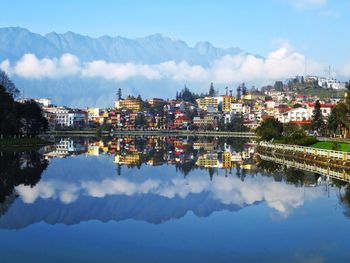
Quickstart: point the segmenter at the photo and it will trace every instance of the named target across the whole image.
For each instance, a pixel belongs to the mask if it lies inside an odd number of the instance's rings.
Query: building
[[[282,113],[278,115],[278,120],[283,123],[288,123],[292,121],[293,122],[298,121],[302,121],[309,120],[310,118],[309,110],[305,108],[299,107],[301,108],[294,108]]]
[[[346,88],[346,84],[343,82],[337,81],[336,79],[332,78],[318,78],[318,85],[325,88],[331,88],[337,90],[341,89],[345,89]]]
[[[215,116],[209,115],[207,115],[203,117],[194,117],[193,120],[193,125],[194,125],[200,128],[216,128],[217,126],[217,120],[213,117]]]
[[[197,104],[199,109],[209,112],[214,113],[214,112],[218,112],[219,108],[219,104],[223,103],[222,102],[222,97],[206,97],[202,98],[196,99]]]
[[[331,109],[336,105],[334,104],[322,104],[321,102],[321,109],[322,115],[325,119],[326,118],[331,114]],[[313,112],[315,108],[315,103],[305,102],[302,105],[308,109],[310,117],[311,120],[313,113]]]
[[[295,123],[299,122],[300,123],[306,121],[312,120],[313,112],[315,108],[315,103],[304,102],[302,107],[297,108],[289,109],[283,112],[283,111],[279,113],[277,118],[283,123],[287,123],[291,122]],[[333,104],[321,104],[321,109],[322,115],[325,120],[330,115],[332,107],[335,105]]]
[[[222,111],[225,112],[230,112],[231,110],[233,101],[235,100],[233,96],[222,96]]]
[[[244,108],[242,103],[235,102],[231,104],[231,111],[235,114],[244,113]]]
[[[48,107],[52,105],[52,103],[51,99],[45,98],[39,98],[35,99],[27,98],[21,98],[23,99],[18,99],[17,102],[22,103],[24,103],[32,101],[33,101],[40,105],[38,106],[44,107]]]
[[[125,165],[137,165],[141,163],[141,157],[139,153],[131,153],[126,155],[116,154],[115,157],[114,162],[118,164]]]
[[[142,102],[140,99],[131,97],[131,98],[124,99],[118,100],[115,101],[115,108],[118,109],[127,109],[131,111],[136,112],[141,111],[142,106]]]
[[[91,123],[100,123],[100,109],[98,108],[87,108],[87,114],[88,122]]]
[[[196,162],[196,165],[200,167],[204,167],[208,168],[212,167],[214,168],[219,166],[218,155],[217,153],[210,153],[206,154],[202,155],[204,156],[199,156]]]
[[[159,107],[163,107],[167,102],[164,100],[160,98],[152,98],[148,100],[149,105],[152,107],[158,108]]]
[[[56,125],[64,127],[77,126],[86,124],[87,120],[87,113],[84,111],[76,109],[76,110],[63,107],[43,107],[43,114],[45,118],[47,118],[48,122],[50,126],[56,126]]]

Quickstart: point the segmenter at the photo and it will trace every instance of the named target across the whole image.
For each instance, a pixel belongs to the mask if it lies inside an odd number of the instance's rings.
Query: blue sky
[[[250,52],[265,55],[274,49],[274,43],[278,40],[288,41],[293,48],[307,57],[336,67],[346,63],[350,60],[349,36],[348,32],[350,23],[349,13],[350,9],[350,1],[342,0],[256,0],[246,1],[242,0],[232,1],[225,0],[215,1],[178,0],[174,1],[158,0],[151,1],[115,0],[63,0],[59,1],[31,0],[2,0],[0,27],[19,26],[27,28],[31,31],[44,34],[53,31],[61,33],[71,31],[92,36],[110,35],[114,36],[119,35],[132,38],[157,33],[186,41],[190,46],[201,40],[209,41],[216,46],[225,47],[239,47]]]

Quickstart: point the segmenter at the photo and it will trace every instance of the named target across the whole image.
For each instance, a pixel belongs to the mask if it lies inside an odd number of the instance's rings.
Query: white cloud
[[[179,82],[200,83],[208,83],[208,81],[214,81],[219,84],[229,85],[233,82],[247,81],[252,82],[266,82],[278,79],[286,78],[304,73],[306,59],[301,53],[295,52],[287,42],[283,41],[278,43],[279,47],[264,58],[256,57],[252,55],[241,54],[235,55],[226,55],[217,60],[213,61],[212,65],[206,68],[200,65],[191,65],[185,61],[177,63],[173,61],[169,61],[157,64],[112,63],[101,60],[85,63],[81,63],[77,57],[71,54],[65,54],[58,58],[48,58],[38,59],[34,54],[26,54],[11,68],[8,60],[3,61],[0,66],[5,70],[23,78],[32,78],[36,79],[45,78],[57,78],[69,76],[76,76],[88,78],[102,78],[107,80],[120,81],[125,81],[132,78],[139,77],[150,80],[169,79]],[[315,61],[307,61],[308,65],[308,73],[316,74],[322,72],[325,66]]]
[[[11,72],[13,72],[17,75],[24,78],[30,78],[37,79],[46,77],[51,78],[55,78],[78,74],[81,69],[79,65],[79,59],[75,56],[71,54],[66,54],[62,55],[60,59],[54,58],[53,59],[47,58],[39,59],[33,54],[25,54],[16,64],[14,68]]]
[[[108,178],[101,181],[83,181],[79,183],[74,183],[55,180],[41,181],[34,187],[19,185],[16,189],[25,203],[34,203],[37,198],[50,199],[48,198],[58,199],[63,203],[68,204],[73,202],[81,196],[86,195],[97,198],[102,198],[109,195],[125,195],[129,196],[143,194],[151,194],[169,198],[179,197],[184,198],[191,194],[199,194],[203,192],[210,192],[211,198],[227,205],[234,204],[242,207],[258,202],[264,201],[269,207],[278,212],[281,216],[286,217],[295,209],[303,205],[306,200],[311,200],[319,197],[322,193],[321,188],[311,188],[305,193],[304,189],[280,182],[275,182],[273,178],[264,177],[254,178],[247,178],[243,183],[239,178],[233,177],[215,177],[213,181],[201,175],[193,175],[185,179],[177,177],[170,180],[148,179],[137,182],[129,180],[126,178]]]
[[[109,63],[100,59],[99,61],[94,61],[86,64],[84,68],[81,68],[81,72],[82,76],[89,77],[101,77],[107,80],[116,80],[121,81],[126,80],[133,77],[143,77],[150,80],[157,79],[161,77],[158,71],[151,66],[147,65],[128,63],[123,64],[115,63]]]
[[[220,85],[231,85],[238,82],[248,82],[256,85],[267,84],[277,80],[281,80],[298,75],[303,75],[307,66],[307,74],[323,75],[326,65],[313,60],[306,59],[304,55],[294,50],[286,40],[276,40],[273,44],[277,47],[264,58],[254,56],[248,54],[226,55],[212,62],[211,66],[205,67],[198,65],[191,65],[185,61],[179,62],[169,61],[157,64],[114,63],[101,60],[84,63],[80,62],[78,58],[71,54],[65,54],[58,58],[46,58],[40,59],[32,54],[26,54],[11,67],[9,60],[5,60],[0,63],[0,68],[11,74],[24,78],[34,79],[49,78],[61,78],[69,76],[75,76],[83,78],[101,78],[110,81],[115,81],[120,82],[129,80],[133,78],[143,78],[149,80],[171,80],[177,82],[202,85],[212,81]],[[336,75],[346,76],[350,76],[350,64],[343,67]]]
[[[0,69],[5,72],[5,73],[10,74],[10,63],[8,59],[5,60],[0,63]]]

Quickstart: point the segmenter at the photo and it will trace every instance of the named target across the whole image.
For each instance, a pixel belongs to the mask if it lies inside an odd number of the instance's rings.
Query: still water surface
[[[76,138],[55,138],[56,145],[37,152],[3,153],[0,158],[1,169],[0,224],[0,248],[1,262],[348,262],[350,255],[350,207],[350,190],[347,183],[261,159],[253,146],[246,141],[211,138],[143,138],[125,137],[112,139]]]

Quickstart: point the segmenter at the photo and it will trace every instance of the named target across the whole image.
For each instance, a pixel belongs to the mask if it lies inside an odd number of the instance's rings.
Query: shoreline
[[[82,136],[86,135],[87,136],[91,135],[102,136],[106,136],[129,135],[139,135],[145,136],[149,135],[174,136],[212,136],[229,137],[233,137],[254,138],[258,136],[252,132],[236,132],[214,131],[207,131],[173,130],[121,130],[111,132],[107,131],[98,132],[98,131],[93,130],[91,131],[47,131],[39,136],[45,136],[60,135],[67,136],[71,135]]]

